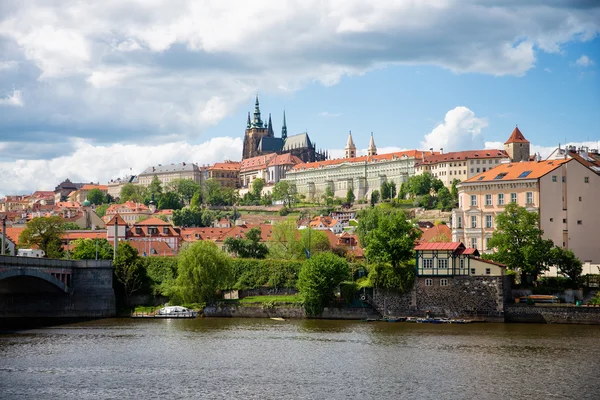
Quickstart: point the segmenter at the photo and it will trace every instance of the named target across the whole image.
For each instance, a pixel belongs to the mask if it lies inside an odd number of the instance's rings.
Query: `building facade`
[[[208,168],[208,178],[213,179],[219,182],[223,187],[238,188],[240,185],[240,179],[239,181],[241,163],[228,160],[222,163],[216,163],[212,166]]]
[[[344,158],[311,163],[298,164],[287,172],[285,180],[295,185],[298,193],[304,195],[310,199],[318,198],[324,194],[327,187],[331,188],[335,196],[342,198],[346,196],[348,189],[352,189],[357,200],[369,197],[374,190],[380,190],[382,184],[387,181],[395,182],[397,188],[415,173],[415,162],[424,154],[431,153],[414,150],[370,156],[363,156],[351,158]]]
[[[128,183],[137,184],[139,183],[138,177],[134,175],[128,175],[127,177],[110,180],[107,184],[107,192],[111,197],[115,199],[120,198],[121,188]]]
[[[199,166],[193,163],[188,163],[185,162],[176,164],[152,166],[143,171],[138,177],[138,183],[147,188],[151,183],[155,175],[160,180],[163,187],[178,179],[188,179],[200,184],[202,183],[202,174]]]
[[[142,203],[136,203],[132,201],[128,201],[122,204],[113,204],[109,206],[103,219],[106,221],[110,221],[114,216],[118,214],[123,221],[128,225],[132,225],[136,223],[137,220],[143,217],[149,217],[152,213],[149,207],[146,206]]]
[[[506,204],[513,202],[539,214],[539,226],[544,232],[544,238],[552,240],[555,245],[571,249],[582,262],[600,263],[600,248],[597,244],[597,239],[600,234],[600,214],[596,203],[600,195],[600,176],[591,169],[574,158],[557,160],[533,161],[503,164],[486,173],[482,173],[458,185],[459,195],[459,207],[452,212],[452,240],[464,242],[467,246],[487,252],[492,251],[487,245],[496,227],[495,220],[498,214],[503,212]]]
[[[500,264],[485,260],[479,258],[479,253],[477,249],[471,248],[467,248],[462,242],[424,242],[415,246],[417,276],[443,277],[456,276],[504,276],[506,267]],[[448,282],[441,281],[439,286],[447,286]],[[427,286],[433,286],[433,279],[426,283]]]

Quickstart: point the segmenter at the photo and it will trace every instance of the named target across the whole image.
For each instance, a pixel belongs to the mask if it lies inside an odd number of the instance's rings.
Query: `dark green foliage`
[[[282,201],[284,206],[285,207],[289,208],[297,202],[297,198],[296,189],[295,185],[291,184],[286,181],[280,181],[273,186],[272,195],[272,199],[275,201]]]
[[[36,247],[44,251],[47,258],[62,258],[63,252],[61,242],[61,237],[64,232],[64,222],[62,218],[58,216],[53,216],[49,217],[36,217],[26,223],[26,228],[20,233],[19,240],[20,247]]]
[[[316,316],[321,315],[329,300],[333,298],[333,291],[343,281],[350,279],[350,273],[348,264],[346,260],[331,253],[319,253],[304,262],[300,271],[298,282],[298,288],[303,300],[304,309],[306,314],[310,316]]]
[[[170,209],[177,210],[182,209],[183,205],[181,200],[177,193],[173,192],[165,192],[160,198],[158,205],[158,210]]]
[[[110,205],[108,204],[104,204],[97,207],[96,207],[95,211],[98,216],[99,217],[101,218],[105,216],[106,215],[106,211]]]
[[[371,195],[370,202],[370,203],[372,207],[376,205],[375,204],[379,202],[380,194],[378,190],[374,190]]]
[[[403,293],[409,290],[413,286],[415,275],[414,263],[399,264],[395,267],[388,263],[377,262],[369,266],[369,280],[373,286]]]
[[[209,210],[204,210],[195,207],[191,207],[173,211],[173,223],[175,226],[186,227],[203,227],[210,226],[215,219],[215,213]]]
[[[395,196],[396,198],[396,185],[394,181],[389,182],[385,181],[381,186],[381,197],[383,201],[391,201]]]
[[[92,260],[96,259],[96,254],[98,260],[109,260],[113,259],[113,252],[114,252],[112,244],[105,238],[99,238],[97,239],[78,239],[72,242],[73,249],[70,255],[70,259],[85,259]]]
[[[191,179],[176,179],[169,183],[170,190],[174,192],[184,203],[190,204],[191,200],[195,194],[200,191],[201,187],[198,183]]]
[[[246,289],[263,287],[282,288],[295,288],[297,284],[297,280],[300,269],[303,262],[292,260],[286,260],[266,259],[262,260],[254,259],[243,259],[240,258],[231,260],[233,278],[235,282],[234,289]]]
[[[351,204],[349,205],[353,204],[355,200],[355,196],[353,190],[350,188],[349,188],[346,195],[346,203]]]
[[[96,205],[100,205],[108,201],[105,195],[101,190],[97,188],[93,188],[88,192],[87,196],[87,200],[92,204]]]
[[[173,282],[177,276],[177,263],[178,259],[175,257],[162,257],[155,256],[143,258],[146,271],[146,273],[149,279],[152,292],[155,295],[164,295],[168,290],[166,289],[169,285],[175,283]]]
[[[260,259],[265,258],[269,251],[267,245],[261,242],[261,232],[260,228],[253,228],[247,231],[244,238],[226,237],[224,244],[227,251],[236,255],[241,258],[253,258]]]
[[[142,186],[136,185],[132,183],[127,183],[121,188],[120,197],[120,202],[123,203],[127,201],[132,201],[138,203],[142,203],[146,196],[146,189]]]
[[[135,292],[143,288],[146,278],[145,270],[143,261],[139,256],[137,250],[131,246],[129,242],[125,241],[121,241],[118,243],[117,254],[114,261],[114,274],[122,292],[125,294],[125,299]]]
[[[353,300],[355,296],[359,289],[357,283],[353,281],[345,281],[340,284],[340,292],[342,297],[345,301],[348,304],[352,303]]]
[[[63,228],[65,231],[70,230],[80,230],[81,228],[80,226],[73,222],[66,222],[64,223],[63,224]]]
[[[555,265],[558,269],[559,272],[568,278],[574,289],[583,270],[581,261],[576,257],[572,250],[562,248],[558,247],[554,247],[550,252],[550,264]]]

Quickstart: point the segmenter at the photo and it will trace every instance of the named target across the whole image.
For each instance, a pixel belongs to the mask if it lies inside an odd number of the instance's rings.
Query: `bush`
[[[177,257],[147,257],[143,259],[143,265],[146,270],[146,274],[150,281],[150,285],[153,295],[160,295],[164,294],[165,285],[173,281],[177,275]]]
[[[353,300],[355,295],[358,291],[359,287],[357,283],[352,281],[345,281],[340,284],[340,292],[342,297],[346,302],[348,304],[352,303]]]
[[[279,215],[282,216],[287,216],[289,214],[289,210],[288,209],[284,207],[285,208],[280,209],[279,211]]]
[[[232,265],[234,284],[233,288],[238,290],[262,287],[285,288],[295,288],[297,285],[297,279],[302,263],[301,261],[287,260],[265,259],[245,259],[237,258],[232,260]]]

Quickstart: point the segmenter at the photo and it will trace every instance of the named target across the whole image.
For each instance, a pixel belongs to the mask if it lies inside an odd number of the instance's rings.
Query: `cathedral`
[[[287,130],[285,110],[283,116],[283,124],[281,132],[281,137],[275,137],[270,114],[266,124],[262,121],[260,112],[258,96],[256,96],[255,107],[252,120],[249,112],[244,138],[242,159],[246,159],[262,155],[274,153],[281,154],[290,153],[305,162],[325,161],[328,157],[327,151],[316,151],[316,143],[311,141],[307,132],[290,136],[287,135]]]

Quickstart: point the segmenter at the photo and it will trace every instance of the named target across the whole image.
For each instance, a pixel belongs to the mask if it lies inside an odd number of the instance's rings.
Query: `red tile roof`
[[[468,151],[452,152],[427,156],[424,158],[426,159],[419,164],[435,164],[441,162],[448,162],[461,160],[476,159],[503,158],[508,158],[508,154],[504,150],[492,149],[487,150],[476,150]]]
[[[169,247],[168,244],[162,241],[148,241],[132,240],[127,242],[137,250],[139,255],[143,256],[146,251],[147,256],[176,256],[174,250]]]
[[[102,185],[86,184],[79,189],[82,190],[86,190],[88,191],[94,189],[98,189],[102,191],[107,191],[108,189],[107,185]]]
[[[451,230],[447,225],[443,224],[439,224],[430,228],[419,228],[424,233],[421,237],[420,242],[432,242],[432,240],[440,240],[443,235],[447,238],[449,243],[452,239],[452,235]]]
[[[70,241],[78,239],[96,239],[94,238],[102,239],[107,239],[107,230],[70,230],[65,232],[62,236],[63,241],[68,239]]]
[[[171,224],[160,219],[155,217],[151,217],[139,222],[135,222],[134,226],[165,226],[163,225],[171,226]]]
[[[293,167],[294,171],[318,168],[350,162],[350,163],[357,162],[375,162],[400,158],[405,156],[409,158],[421,159],[423,154],[426,156],[439,153],[436,152],[413,150],[404,151],[371,156],[362,156],[350,158],[342,158],[317,162],[299,164]]]
[[[514,143],[529,143],[529,141],[525,139],[525,138],[521,132],[518,128],[516,126],[509,138],[505,143],[505,144]]]
[[[212,166],[207,169],[212,170],[222,170],[235,171],[239,171],[241,163],[239,162],[227,162],[223,163],[216,163]]]
[[[414,250],[448,250],[455,251],[464,246],[461,242],[426,242],[424,243],[420,243],[416,246],[415,246]]]
[[[240,172],[254,171],[256,170],[265,169],[269,163],[272,159],[276,158],[277,154],[275,153],[271,153],[269,154],[263,155],[250,158],[242,160],[240,167]]]
[[[106,226],[113,225],[115,224],[115,218],[117,221],[117,225],[123,225],[127,226],[127,224],[119,214],[115,214],[106,224]]]
[[[501,164],[492,169],[474,176],[462,183],[493,182],[503,182],[517,180],[534,179],[538,179],[559,167],[565,163],[571,161],[571,159],[565,160],[549,160],[537,162],[535,161],[522,162],[506,164]]]
[[[19,237],[21,233],[25,228],[24,227],[22,228],[6,227],[6,236],[9,240],[15,244],[19,245]],[[0,233],[2,232],[2,228],[0,226]]]
[[[478,258],[474,258],[478,261],[485,263],[502,267],[506,268],[507,266],[503,264],[489,260],[484,259],[477,257]]]
[[[295,165],[303,163],[303,161],[298,157],[290,153],[286,153],[277,156],[272,159],[268,164],[269,167],[273,166],[288,165]]]

